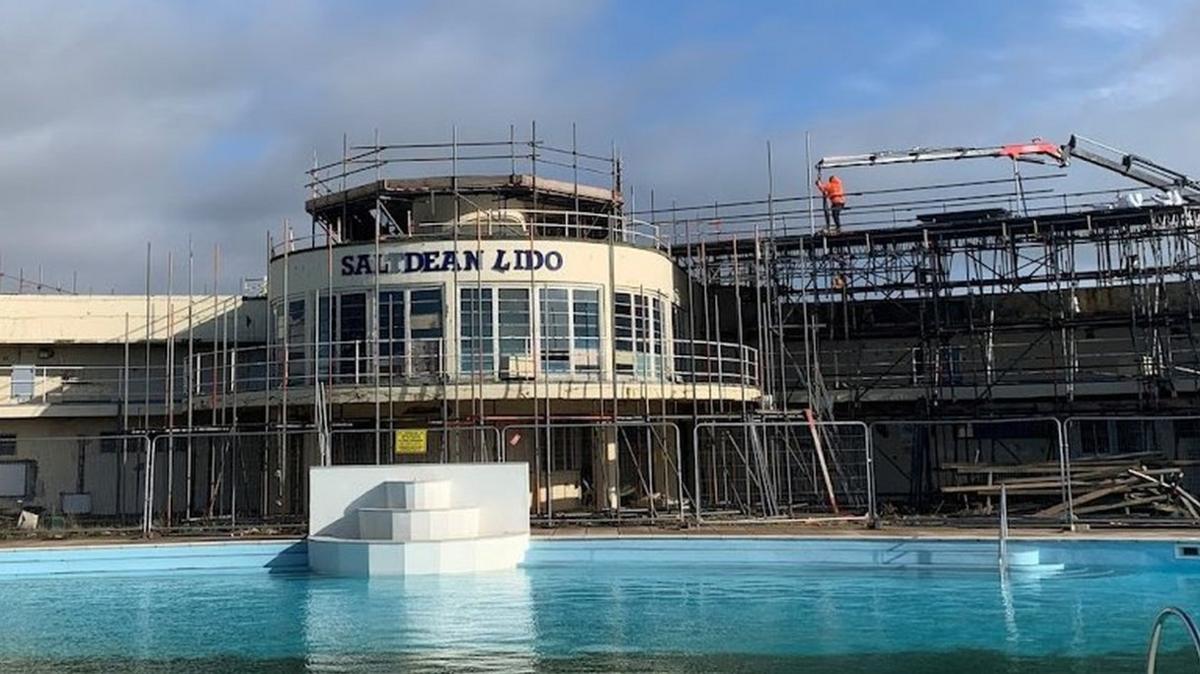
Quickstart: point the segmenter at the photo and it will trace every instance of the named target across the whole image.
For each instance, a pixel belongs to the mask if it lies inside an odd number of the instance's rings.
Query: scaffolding
[[[1156,163],[1080,138],[1061,148],[1044,143],[871,154],[821,160],[816,170],[996,156],[1012,159],[1013,176],[850,192],[843,229],[821,229],[819,196],[777,194],[768,145],[766,198],[688,206],[627,205],[620,155],[580,152],[573,127],[569,148],[547,143],[532,124],[524,139],[462,141],[454,128],[449,142],[352,144],[344,136],[341,158],[313,165],[307,174],[309,235],[300,237],[288,221],[266,239],[266,263],[280,261],[282,298],[270,298],[265,341],[256,342],[239,333],[238,297],[220,296],[220,250],[213,250],[211,297],[194,294],[192,250],[188,251],[188,300],[166,303],[166,315],[153,315],[151,250],[146,248],[146,326],[126,326],[123,365],[115,371],[122,433],[150,437],[144,490],[165,489],[165,502],[145,505],[165,527],[222,519],[295,524],[303,515],[309,464],[397,462],[388,446],[395,432],[415,423],[437,429],[440,459],[501,460],[510,438],[532,440],[533,518],[550,522],[574,520],[554,498],[576,428],[595,428],[615,447],[617,493],[581,495],[597,518],[630,520],[876,518],[873,431],[899,419],[926,426],[912,432],[912,462],[890,462],[911,481],[910,500],[924,506],[938,486],[941,456],[950,464],[983,457],[974,427],[1005,428],[1008,421],[1129,414],[1164,415],[1195,405],[1200,388],[1200,348],[1196,337],[1200,259],[1200,207],[1191,203],[1194,181]],[[542,362],[532,301],[538,287],[528,276],[532,396],[520,412],[502,411],[485,394],[481,351],[468,378],[450,381],[442,343],[397,357],[387,320],[397,309],[381,300],[378,273],[361,340],[341,341],[334,335],[334,246],[369,244],[379,265],[381,245],[395,241],[444,240],[458,257],[488,236],[573,239],[608,245],[610,266],[616,245],[648,246],[671,255],[687,279],[663,305],[676,308],[673,343],[661,353],[692,390],[691,401],[653,399],[642,379],[640,400],[617,396],[615,347],[606,349],[614,381],[586,414],[559,401],[536,364]],[[294,335],[288,272],[290,255],[324,249],[328,286],[313,299],[315,324]],[[1128,189],[1057,191],[1071,158],[1095,164],[1170,194],[1150,203],[1132,199]],[[332,392],[347,384],[369,392],[370,418],[336,414]],[[415,383],[439,389],[438,408],[396,405],[393,388]],[[455,269],[446,300],[482,295],[480,275]],[[1067,440],[1038,438],[1038,460],[1061,451]],[[730,382],[759,392],[739,399],[714,394]],[[1030,153],[1052,159],[1031,175],[1017,169]],[[1017,455],[996,432],[987,456]],[[197,311],[212,313],[205,336],[196,335]],[[167,257],[168,298],[174,289],[174,257]],[[580,175],[606,178],[604,187],[587,186]],[[415,214],[412,200],[419,194],[429,211]],[[611,277],[606,302],[616,306],[616,286]],[[249,291],[267,295],[265,281]]]

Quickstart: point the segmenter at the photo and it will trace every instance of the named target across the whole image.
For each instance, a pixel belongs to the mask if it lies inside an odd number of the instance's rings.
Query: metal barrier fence
[[[159,435],[117,434],[41,437],[0,432],[0,515],[35,514],[43,528],[141,533],[245,529],[303,530],[308,502],[308,467],[319,465],[524,461],[530,465],[530,514],[537,520],[609,519],[650,521],[837,518],[876,521],[881,506],[888,513],[936,514],[945,519],[995,518],[1000,490],[1007,489],[1013,519],[1057,523],[1200,523],[1200,415],[1125,417],[1097,416],[859,422],[703,419],[690,428],[691,447],[680,430],[684,419],[573,422],[495,426],[400,428],[370,429],[336,428],[323,435],[314,429],[178,431]]]
[[[269,431],[216,430],[196,432],[175,432],[155,437],[153,443],[151,493],[148,500],[147,533],[153,529],[169,531],[196,529],[207,530],[257,526],[287,529],[302,529],[307,500],[307,467],[318,463],[316,432],[311,430]]]
[[[480,462],[497,461],[500,455],[499,429],[489,426],[455,428],[335,429],[324,437],[314,429],[291,429],[284,431],[239,431],[182,432],[154,437],[151,466],[150,496],[147,500],[146,530],[217,529],[265,525],[277,528],[294,529],[304,527],[308,501],[308,468],[327,462],[331,465],[366,465],[412,463]]]
[[[333,429],[329,436],[331,465],[367,465],[404,463],[495,462],[504,460],[499,427],[487,425],[443,428],[383,428],[378,433],[373,429]]]
[[[780,421],[706,421],[697,424],[694,430],[693,459],[693,492],[697,495],[695,517],[754,516],[799,518],[820,517],[849,517],[873,521],[876,514],[871,440],[866,423],[852,421],[810,422],[804,420]]]
[[[666,516],[682,520],[691,499],[685,483],[680,433],[677,424],[666,420],[653,422],[634,421],[508,425],[503,428],[504,460],[526,461],[531,467],[531,516],[547,520],[601,514],[619,519],[646,518],[653,520]]]
[[[145,435],[115,434],[59,436],[0,436],[0,511],[13,516],[12,522],[43,529],[62,530],[101,529],[114,532],[139,531],[145,528],[144,514],[152,475],[147,469],[150,441]]]

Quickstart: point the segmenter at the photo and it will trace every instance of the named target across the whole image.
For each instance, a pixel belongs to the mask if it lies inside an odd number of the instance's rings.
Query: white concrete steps
[[[451,482],[447,480],[424,480],[420,481],[388,482],[384,483],[387,507],[402,510],[444,510],[452,507],[452,491]]]
[[[368,540],[406,541],[432,541],[471,538],[479,536],[479,510],[473,507],[409,510],[389,507],[385,508],[364,507],[357,510],[360,538]]]
[[[309,565],[315,572],[349,576],[383,576],[487,571],[512,568],[522,561],[529,544],[527,500],[528,490],[528,466],[524,464],[404,464],[391,466],[314,467],[310,473],[310,532],[308,540]]]

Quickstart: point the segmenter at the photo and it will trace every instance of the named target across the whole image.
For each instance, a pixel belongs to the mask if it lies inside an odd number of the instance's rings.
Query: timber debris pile
[[[1117,514],[1122,517],[1177,518],[1200,522],[1200,500],[1185,488],[1185,468],[1200,465],[1198,461],[1173,460],[1154,452],[1072,458],[1069,469],[1069,486],[1073,497],[1074,513],[1077,518],[1100,517]],[[1007,493],[1010,514],[1052,519],[1063,519],[1066,509],[1063,499],[1065,473],[1056,461],[1018,465],[967,463],[947,463],[943,467],[951,472],[953,484],[941,487],[943,494],[961,497],[966,510],[991,514],[997,507],[1002,485]]]

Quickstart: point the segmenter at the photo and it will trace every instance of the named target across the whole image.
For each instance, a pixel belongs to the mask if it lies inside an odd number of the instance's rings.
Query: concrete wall
[[[509,283],[527,288],[531,280],[536,284],[582,284],[609,287],[609,244],[567,239],[542,239],[534,241],[533,250],[543,252],[557,251],[562,255],[563,263],[560,269],[521,270],[510,268],[506,271],[495,270],[497,251],[506,251],[505,261],[513,261],[513,251],[530,249],[529,242],[521,239],[509,240],[486,239],[477,245],[475,241],[459,241],[459,252],[480,250],[482,263],[479,271],[458,271],[458,284],[481,282],[487,284]],[[614,262],[612,269],[617,287],[635,290],[644,288],[647,293],[660,292],[677,301],[675,286],[675,265],[671,259],[658,251],[626,245],[612,246]],[[327,289],[329,285],[329,269],[326,249],[317,249],[291,254],[288,258],[288,295]],[[333,285],[335,290],[372,288],[375,284],[374,273],[343,274],[343,260],[348,257],[373,256],[373,244],[337,246],[333,251]],[[447,285],[457,277],[453,271],[427,271],[412,273],[386,272],[379,279],[381,285]],[[405,243],[388,242],[380,246],[380,253],[385,258],[394,254],[454,251],[454,241],[438,240],[420,240]],[[276,257],[270,265],[269,296],[273,299],[283,296],[283,257]]]
[[[479,508],[479,532],[483,536],[528,532],[529,465],[523,463],[502,463],[498,464],[415,464],[383,466],[351,466],[317,467],[310,469],[310,496],[309,535],[342,538],[357,538],[358,524],[354,509],[361,506],[376,505],[383,501],[382,491],[384,482],[428,480],[449,480],[452,484],[452,502],[457,506],[474,506]]]
[[[147,333],[147,302],[145,296],[133,295],[0,295],[0,344],[58,344],[69,343],[92,344],[121,344],[127,339],[135,342],[145,340],[148,333],[151,340],[165,340],[173,333],[178,340],[187,336],[189,300],[187,296],[150,296],[150,329]],[[266,336],[266,311],[264,299],[219,295],[214,303],[212,296],[195,296],[191,303],[193,331],[196,339],[211,340],[220,318],[232,311],[239,321],[239,337],[246,341],[264,341]]]
[[[122,512],[132,514],[141,512],[141,492],[145,445],[141,439],[129,439],[125,444],[116,438],[102,440],[99,434],[115,432],[119,428],[117,419],[44,419],[10,420],[0,424],[0,434],[16,436],[15,454],[0,456],[0,462],[24,462],[35,470],[32,493],[23,498],[13,497],[0,497],[0,511],[15,509],[19,506],[40,506],[51,512],[60,512],[64,494],[86,493],[91,495],[93,513],[111,515]]]

